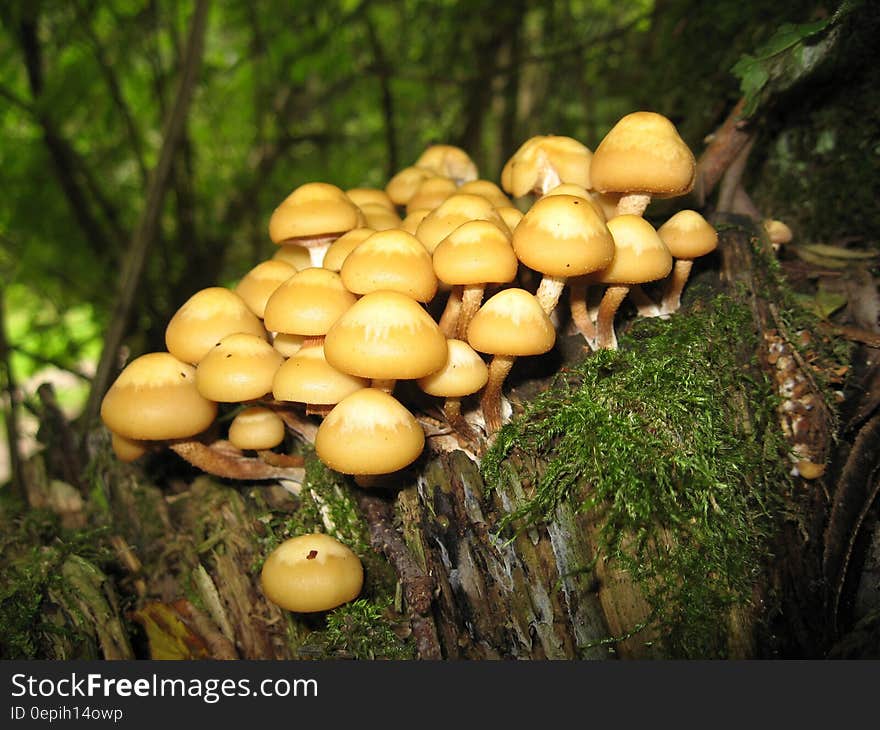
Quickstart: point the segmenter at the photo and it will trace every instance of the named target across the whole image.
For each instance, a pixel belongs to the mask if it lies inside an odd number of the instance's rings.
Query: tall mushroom
[[[621,215],[608,220],[607,226],[614,239],[614,255],[610,264],[590,277],[592,281],[608,285],[600,303],[597,321],[598,348],[617,349],[617,339],[614,327],[614,318],[621,304],[629,292],[631,286],[658,280],[668,276],[672,267],[672,257],[668,249],[651,224],[638,215]]]
[[[672,122],[664,116],[654,112],[636,111],[623,117],[613,126],[594,151],[590,170],[592,189],[602,193],[621,193],[615,215],[631,214],[642,215],[652,197],[661,198],[681,196],[691,191],[695,182],[696,163],[693,153],[681,138]]]
[[[522,289],[512,288],[501,291],[487,300],[473,318],[467,332],[467,340],[474,350],[493,355],[489,368],[488,379],[481,398],[481,405],[488,435],[494,434],[502,425],[501,400],[502,386],[517,357],[542,354],[550,350],[555,343],[556,333],[552,323],[534,295]]]

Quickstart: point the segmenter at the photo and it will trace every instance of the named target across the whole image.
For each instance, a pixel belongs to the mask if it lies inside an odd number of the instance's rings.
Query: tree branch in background
[[[192,19],[184,64],[176,97],[164,125],[163,142],[158,162],[152,173],[144,207],[132,239],[128,255],[124,263],[119,293],[105,338],[103,349],[84,414],[83,428],[88,428],[97,416],[101,401],[117,365],[118,351],[122,344],[149,246],[155,237],[165,195],[169,185],[171,170],[195,88],[202,58],[209,0],[198,0]]]
[[[11,469],[11,484],[16,494],[26,500],[26,493],[21,470],[21,455],[19,451],[19,439],[17,413],[17,404],[18,392],[11,366],[9,345],[7,340],[5,322],[5,296],[0,293],[0,363],[4,376],[5,395],[8,402],[4,414],[9,457],[9,462]]]

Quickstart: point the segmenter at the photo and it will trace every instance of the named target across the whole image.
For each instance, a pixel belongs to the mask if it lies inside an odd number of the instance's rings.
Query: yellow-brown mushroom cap
[[[361,295],[380,290],[397,291],[421,302],[429,302],[436,294],[438,282],[433,268],[431,256],[415,236],[399,229],[390,229],[377,232],[367,238],[347,256],[340,272],[341,281],[349,291]]]
[[[550,168],[558,175],[560,181],[574,183],[586,188],[592,187],[590,173],[592,153],[586,146],[571,137],[555,135],[538,135],[527,140],[506,163],[502,170],[501,177],[502,188],[515,197],[522,197],[539,185]]]
[[[465,183],[458,188],[458,193],[474,194],[479,195],[487,199],[494,207],[498,208],[506,206],[512,206],[512,202],[497,184],[489,180],[481,179],[477,179]]]
[[[297,269],[287,262],[280,260],[270,260],[259,263],[245,274],[234,288],[235,293],[239,295],[251,311],[260,318],[264,317],[265,306],[272,293],[285,281],[296,273]]]
[[[478,178],[478,171],[476,165],[467,153],[459,147],[446,144],[434,144],[427,147],[415,162],[413,166],[429,170],[437,175],[454,179],[458,185]]]
[[[310,182],[297,187],[272,213],[269,223],[269,234],[272,241],[276,243],[301,239],[304,245],[308,245],[308,239],[339,235],[358,226],[362,219],[358,208],[346,195],[343,190],[332,184],[319,182]]]
[[[403,230],[414,235],[416,233],[418,226],[426,216],[430,214],[432,210],[431,208],[419,208],[408,213],[401,223],[399,227]]]
[[[205,397],[218,402],[232,403],[258,399],[271,392],[274,375],[283,361],[282,355],[263,339],[250,334],[236,333],[225,337],[202,359],[196,369],[196,384],[200,393]]]
[[[399,227],[402,221],[396,210],[390,209],[380,204],[372,203],[367,203],[359,207],[365,218],[365,227],[371,228],[376,231],[386,230]]]
[[[498,206],[496,211],[511,232],[512,233],[524,216],[524,212],[513,206]]]
[[[149,442],[144,440],[132,439],[111,431],[111,447],[117,459],[124,463],[129,463],[135,461],[146,453],[149,447]]]
[[[433,254],[433,266],[438,278],[449,285],[472,285],[490,283],[504,283],[512,281],[516,276],[519,263],[510,242],[508,235],[495,224],[488,221],[471,221],[458,227],[439,243]]]
[[[717,248],[718,240],[717,232],[702,215],[695,211],[686,209],[678,212],[669,219],[656,231],[675,258],[691,259],[706,255]]]
[[[430,253],[434,251],[439,243],[454,230],[465,223],[476,220],[486,220],[494,223],[505,229],[506,225],[491,203],[481,196],[463,193],[456,193],[448,198],[422,220],[416,231],[416,236]]]
[[[261,321],[235,292],[222,287],[210,287],[194,293],[176,312],[169,321],[165,334],[166,347],[171,354],[185,362],[196,364],[225,336],[237,332],[245,332],[266,338],[267,334]]]
[[[312,267],[311,256],[307,247],[294,243],[283,243],[278,245],[277,249],[271,258],[274,260],[279,260],[289,264],[297,270]]]
[[[534,203],[517,226],[512,238],[512,244],[518,258],[527,266],[546,275],[565,278],[587,274],[607,266],[611,261],[614,254],[614,243],[605,223],[590,202],[579,197],[568,195],[543,196]]]
[[[600,192],[647,193],[654,197],[673,197],[687,194],[694,187],[696,164],[693,153],[681,138],[672,122],[662,115],[653,112],[639,111],[625,116],[617,122],[595,150],[591,165],[592,188]]]
[[[448,342],[448,355],[446,364],[438,371],[417,381],[420,388],[430,395],[447,398],[460,398],[475,393],[486,385],[488,378],[488,367],[476,351],[467,342],[451,338]]]
[[[351,394],[334,407],[319,426],[315,440],[316,453],[323,463],[332,469],[345,474],[389,474],[406,467],[418,458],[424,447],[424,432],[412,414],[392,396],[378,389],[366,388]]]
[[[346,191],[347,196],[359,207],[363,208],[364,204],[378,204],[396,213],[395,205],[386,191],[378,188],[372,188],[362,187],[360,188],[353,188]]]
[[[346,257],[361,243],[374,233],[374,229],[366,227],[358,227],[344,234],[333,242],[328,249],[324,257],[322,267],[338,273],[341,269]]]
[[[287,333],[275,333],[272,339],[273,346],[283,357],[288,358],[297,353],[301,348],[306,336]]]
[[[329,364],[326,360],[323,346],[313,346],[301,350],[282,364],[275,374],[273,384],[273,395],[277,400],[303,403],[313,405],[333,405],[352,393],[369,385],[369,380],[341,372]]]
[[[307,613],[331,610],[354,599],[360,594],[363,584],[363,566],[356,554],[349,548],[331,536],[320,533],[316,533],[291,538],[283,542],[268,555],[261,571],[261,587],[266,598],[280,607],[293,612]]]
[[[446,363],[447,350],[446,339],[436,323],[422,306],[406,295],[391,291],[379,291],[366,294],[337,320],[327,333],[324,345],[326,360],[337,369],[363,378],[380,379],[416,379],[436,371]]]
[[[186,438],[202,432],[211,425],[217,414],[217,403],[202,396],[196,387],[196,368],[166,352],[144,354],[131,362],[121,372],[103,398],[100,412],[102,420],[110,431],[134,440],[160,440]]]
[[[262,406],[253,406],[244,409],[235,416],[229,427],[228,436],[230,442],[239,449],[246,450],[265,450],[274,448],[283,442],[285,434],[285,424],[281,417],[273,410]]]
[[[673,260],[668,248],[652,226],[640,216],[632,215],[620,215],[606,222],[615,242],[614,258],[608,266],[594,274],[591,278],[595,282],[607,284],[632,285],[650,282],[666,277],[671,271]]]
[[[386,185],[385,190],[392,202],[403,206],[407,205],[424,181],[434,176],[429,170],[412,166],[402,169],[393,176]]]
[[[422,182],[406,204],[405,210],[407,215],[415,210],[424,208],[435,209],[458,190],[457,186],[454,181],[446,177],[432,177],[426,179]]]
[[[276,289],[267,302],[264,315],[264,323],[267,328],[276,332],[313,336],[323,336],[341,314],[356,302],[356,296],[346,289],[337,273],[323,268],[308,268],[298,272]]]
[[[574,183],[561,183],[546,193],[544,197],[556,195],[570,195],[587,200],[592,205],[603,221],[607,219],[606,210],[592,193],[585,188]]]
[[[556,338],[556,330],[534,295],[522,289],[510,288],[496,294],[485,302],[475,315],[468,328],[467,339],[472,348],[483,353],[517,356],[526,356],[542,354],[552,349]]]

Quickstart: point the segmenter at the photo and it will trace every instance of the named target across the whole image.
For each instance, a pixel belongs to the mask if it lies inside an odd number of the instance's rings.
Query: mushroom
[[[265,309],[264,322],[267,328],[276,332],[306,336],[303,347],[319,343],[338,317],[358,300],[343,284],[338,273],[322,268],[308,268],[298,272],[276,289],[268,301]]]
[[[199,434],[212,424],[217,414],[217,402],[202,395],[196,385],[196,368],[166,352],[157,352],[138,356],[123,369],[103,398],[100,411],[101,419],[110,431],[128,439],[153,441],[186,438]]]
[[[465,223],[477,220],[486,220],[494,223],[504,229],[506,225],[503,220],[489,201],[482,196],[464,193],[456,193],[445,200],[423,219],[416,230],[416,236],[432,255],[440,242],[454,230]]]
[[[407,215],[422,208],[435,209],[448,198],[457,192],[457,186],[454,180],[447,177],[435,177],[425,179],[406,203],[405,211]]]
[[[793,233],[790,227],[782,221],[774,219],[766,219],[761,223],[775,251],[782,245],[790,242],[793,237]]]
[[[590,173],[592,188],[601,193],[621,193],[615,215],[632,214],[641,216],[653,197],[664,198],[685,195],[694,187],[696,163],[693,153],[681,138],[672,122],[664,116],[654,112],[638,111],[622,117],[610,130],[593,153]]]
[[[470,157],[461,147],[445,144],[433,144],[428,146],[414,163],[415,167],[426,169],[439,176],[451,178],[459,185],[478,178],[478,173],[476,165]]]
[[[603,219],[590,202],[580,197],[569,195],[547,195],[535,202],[517,226],[512,239],[513,248],[522,263],[543,275],[536,296],[543,310],[549,315],[556,306],[568,278],[588,274],[605,267],[610,263],[614,254],[614,243]]]
[[[239,295],[251,311],[259,318],[263,318],[265,310],[266,303],[271,295],[281,284],[295,274],[297,270],[294,266],[281,260],[269,260],[257,264],[243,276],[235,287],[234,292]]]
[[[430,395],[444,398],[443,412],[449,424],[458,435],[472,442],[476,441],[474,432],[461,413],[461,399],[478,391],[485,386],[488,380],[489,371],[484,361],[468,343],[458,339],[447,340],[448,354],[446,363],[440,370],[417,381],[419,388]]]
[[[321,461],[330,468],[341,473],[358,476],[389,474],[404,468],[417,459],[422,452],[425,441],[424,432],[410,411],[391,395],[375,388],[364,388],[353,393],[338,403],[322,421],[315,438],[315,450]]]
[[[502,422],[501,407],[501,392],[503,384],[517,357],[542,354],[550,350],[555,343],[556,333],[552,323],[535,296],[523,289],[509,288],[496,294],[485,302],[469,324],[466,339],[473,349],[493,355],[489,368],[488,378],[481,400],[481,405],[486,424],[487,433],[491,436],[500,428]]]
[[[275,411],[264,406],[251,406],[240,411],[234,418],[229,426],[228,435],[229,440],[233,445],[242,450],[262,451],[272,449],[283,442],[286,432],[284,421]]]
[[[165,338],[167,350],[177,358],[191,364],[197,364],[225,335],[237,332],[245,332],[267,338],[267,334],[262,322],[248,307],[241,297],[232,291],[222,287],[210,287],[194,293],[174,314],[166,327]]]
[[[457,324],[450,323],[450,328],[456,337],[463,337],[472,318],[481,305],[487,283],[509,283],[516,277],[519,263],[510,242],[508,234],[497,225],[488,221],[476,220],[461,225],[440,242],[433,254],[433,269],[440,280],[453,286],[460,303]]]
[[[399,227],[402,221],[396,210],[387,208],[383,205],[375,203],[367,203],[359,207],[365,219],[365,227],[371,228],[377,231],[385,230]]]
[[[437,291],[438,282],[432,263],[432,258],[420,241],[413,235],[397,228],[373,233],[352,251],[346,258],[340,272],[342,283],[350,292],[361,295],[380,290],[397,291],[421,302],[431,302]]]
[[[324,343],[324,350],[327,361],[339,371],[373,380],[373,387],[391,391],[397,379],[416,379],[430,374],[442,368],[447,358],[447,340],[426,310],[410,297],[395,291],[377,291],[366,294],[341,316],[328,331]]]
[[[272,213],[269,223],[269,236],[275,244],[294,243],[308,247],[312,266],[320,267],[324,254],[332,241],[348,230],[363,225],[363,217],[358,208],[339,187],[328,183],[310,182],[297,187]]]
[[[672,268],[672,256],[653,226],[638,215],[621,215],[608,220],[607,226],[614,239],[614,255],[610,264],[590,277],[593,282],[608,284],[600,304],[597,320],[598,347],[606,349],[617,349],[617,340],[614,328],[614,318],[620,305],[627,295],[631,286],[661,279],[667,276]]]
[[[321,533],[315,533],[294,537],[284,541],[269,554],[262,567],[260,578],[262,591],[268,600],[286,610],[301,613],[328,611],[355,599],[361,592],[364,578],[363,565],[357,555],[349,548],[334,537]]]
[[[592,153],[586,146],[571,137],[552,135],[538,135],[527,140],[504,165],[501,175],[501,187],[516,198],[522,197],[531,192],[538,196],[542,196],[561,183],[574,183],[586,188],[590,188],[590,172]]]
[[[118,459],[124,463],[129,463],[138,459],[148,451],[150,446],[150,442],[138,439],[131,439],[111,431],[111,448]]]
[[[672,273],[664,292],[659,309],[660,315],[667,315],[678,311],[682,292],[691,272],[694,259],[712,252],[718,247],[718,233],[705,218],[696,211],[685,209],[675,214],[660,227],[657,232],[670,251],[675,261]]]
[[[196,368],[196,387],[204,397],[217,402],[232,403],[258,399],[271,392],[274,375],[283,362],[283,356],[264,340],[254,335],[243,333],[234,333],[223,338],[200,362]]]
[[[375,188],[362,187],[347,190],[346,193],[350,200],[363,210],[363,206],[369,204],[378,204],[396,213],[396,207],[386,191],[381,189]]]
[[[312,261],[310,253],[307,247],[292,243],[286,244],[283,243],[278,245],[277,249],[270,259],[275,260],[282,261],[291,265],[297,270],[307,268],[312,266]]]
[[[430,208],[418,208],[407,214],[400,224],[400,229],[412,234],[415,235],[418,226],[421,222],[433,210]]]
[[[511,206],[513,205],[510,199],[504,193],[499,186],[490,180],[478,179],[463,183],[458,189],[458,193],[474,194],[479,195],[487,199],[496,208]]]
[[[338,273],[341,269],[346,257],[361,243],[374,233],[374,229],[366,227],[359,227],[344,234],[333,242],[328,249],[325,255],[322,268],[330,270]]]
[[[303,349],[283,363],[275,373],[272,389],[275,400],[305,403],[306,413],[326,416],[333,406],[350,394],[369,385],[369,380],[342,372],[331,366],[326,360],[322,345]]]
[[[402,169],[391,178],[385,187],[385,191],[393,203],[399,206],[406,206],[424,181],[435,176],[429,170],[412,166]]]

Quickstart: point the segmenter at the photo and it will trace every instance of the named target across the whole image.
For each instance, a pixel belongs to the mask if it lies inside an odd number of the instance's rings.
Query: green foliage
[[[393,624],[389,619],[390,603],[372,603],[363,599],[358,599],[331,611],[327,617],[326,630],[322,633],[327,655],[337,655],[352,659],[369,660],[381,659],[392,660],[414,659],[414,652],[412,646],[403,640],[395,633]]]
[[[621,342],[621,350],[596,352],[578,366],[561,374],[552,387],[528,405],[523,415],[504,427],[482,465],[488,485],[499,485],[518,456],[538,459],[544,466],[530,496],[502,519],[501,530],[511,526],[519,529],[552,518],[553,508],[562,500],[574,500],[578,509],[592,511],[601,520],[599,557],[610,559],[642,585],[656,624],[664,627],[666,644],[675,656],[723,656],[724,611],[733,605],[746,603],[766,555],[767,539],[773,529],[775,491],[786,479],[781,441],[772,414],[774,400],[769,384],[738,367],[734,347],[754,347],[750,313],[727,296],[720,296],[684,315],[638,322]],[[742,403],[750,405],[757,432],[748,426]]]

